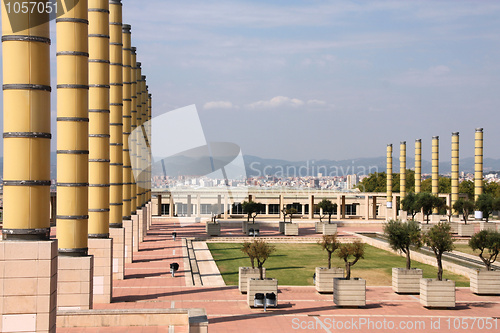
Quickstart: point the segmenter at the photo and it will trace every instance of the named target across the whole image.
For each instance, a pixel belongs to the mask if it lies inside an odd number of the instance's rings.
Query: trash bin
[[[252,228],[251,227],[248,231],[248,236],[254,236],[254,229]]]
[[[170,266],[170,271],[172,275],[173,278],[175,276],[175,272],[179,269],[179,264],[177,263],[171,263]]]
[[[277,303],[276,294],[274,293],[266,293],[266,307],[277,307]]]
[[[254,237],[259,236],[260,232],[260,230],[258,229],[254,229]]]
[[[265,298],[263,293],[256,293],[254,297],[254,307],[263,307],[265,302]]]
[[[176,232],[172,232],[172,237],[175,242],[177,234]]]

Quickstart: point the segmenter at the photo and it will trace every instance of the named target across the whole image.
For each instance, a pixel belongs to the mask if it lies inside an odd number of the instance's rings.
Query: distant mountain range
[[[375,172],[386,172],[386,158],[384,157],[351,159],[347,160],[329,160],[291,161],[276,159],[267,159],[245,154],[244,160],[247,173],[247,177],[255,177],[267,175],[281,177],[303,177],[312,176],[317,177],[319,172],[324,176],[344,176],[350,174],[366,175]],[[211,166],[207,157],[198,157],[174,156],[176,157],[166,159],[165,163],[167,174],[171,176],[183,175],[201,175],[208,174],[211,170]],[[484,172],[500,171],[500,159],[484,158]],[[460,171],[468,172],[474,172],[474,158],[464,158],[460,160]],[[444,161],[440,163],[440,174],[446,174],[451,172],[451,168],[450,161]],[[51,152],[51,178],[56,178],[56,152]],[[230,162],[231,158],[221,158],[212,160],[216,169],[220,166],[224,165]],[[431,162],[422,160],[422,173],[431,173]],[[393,173],[399,173],[399,159],[396,155],[393,161]],[[407,169],[414,169],[414,159],[407,158]],[[0,157],[0,173],[3,174],[3,157]],[[157,163],[153,169],[163,168],[162,163]]]

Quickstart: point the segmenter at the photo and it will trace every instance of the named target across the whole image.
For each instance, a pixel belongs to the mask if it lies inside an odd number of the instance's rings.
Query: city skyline
[[[226,141],[238,144],[246,155],[295,161],[319,159],[339,160],[383,156],[386,144],[408,141],[408,157],[412,154],[414,139],[422,139],[424,159],[430,159],[431,136],[439,135],[441,139],[441,161],[450,160],[451,132],[460,131],[461,157],[473,157],[474,128],[483,126],[485,135],[484,157],[500,158],[500,151],[493,149],[500,138],[495,126],[499,119],[500,98],[496,92],[500,86],[499,45],[500,37],[494,32],[499,30],[500,3],[492,1],[439,1],[369,1],[272,1],[214,1],[209,4],[199,1],[176,2],[155,0],[144,2],[124,0],[124,20],[132,25],[132,42],[138,49],[138,60],[143,62],[153,98],[153,113],[157,115],[191,104],[197,105],[207,141]],[[53,151],[56,143],[55,43],[55,29],[52,23],[52,113]]]

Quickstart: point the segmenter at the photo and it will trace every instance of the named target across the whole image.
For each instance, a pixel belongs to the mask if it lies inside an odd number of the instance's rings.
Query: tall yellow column
[[[455,131],[452,135],[452,150],[451,154],[452,159],[451,164],[451,207],[453,207],[454,203],[458,200],[459,196],[459,133]],[[453,214],[456,215],[459,213],[453,209]]]
[[[434,136],[432,139],[432,176],[431,174],[432,180],[432,193],[434,196],[438,196],[439,192],[439,136]],[[438,213],[438,209],[434,209],[433,211],[434,215]]]
[[[142,74],[141,80],[142,92],[141,96],[142,112],[141,116],[142,122],[142,128],[143,128],[142,132],[144,137],[143,144],[141,146],[142,153],[141,154],[141,170],[145,170],[144,171],[141,178],[141,184],[142,192],[141,196],[142,200],[142,206],[145,207],[147,202],[147,169],[146,171],[147,165],[147,147],[144,143],[146,143],[147,137],[147,131],[146,127],[147,123],[147,99],[146,76]]]
[[[135,125],[138,130],[135,133],[134,137],[135,149],[134,147],[135,155],[135,168],[133,166],[136,185],[136,210],[142,209],[142,186],[140,174],[141,170],[142,154],[142,149],[141,140],[139,140],[139,135],[142,135],[141,126],[142,128],[142,65],[139,61],[136,64],[136,120]]]
[[[127,24],[123,24],[122,29],[122,34],[123,46],[122,50],[123,70],[123,122],[123,137],[122,135],[123,151],[122,157],[123,159],[123,195],[122,218],[125,220],[131,220],[131,193],[132,187],[130,150],[129,143],[129,138],[131,131],[131,103],[132,105],[131,92],[132,83],[131,74],[131,26]]]
[[[88,98],[89,94],[88,49],[88,1],[79,1],[77,5],[69,12],[61,16],[56,20],[57,32],[57,129],[58,133],[57,142],[57,236],[59,244],[59,252],[57,277],[58,281],[57,304],[59,308],[70,308],[88,309],[92,308],[93,302],[92,293],[93,257],[89,255],[89,243],[87,237],[89,220],[88,205],[88,190],[89,175],[88,171],[89,151],[88,135],[89,131],[89,109]]]
[[[132,46],[131,51],[131,101],[131,132],[133,132],[137,126],[137,66],[136,48]],[[133,171],[131,174],[131,214],[134,215],[136,214],[137,204],[137,186],[135,177]],[[136,140],[133,134],[130,140],[129,146],[130,152],[130,159],[135,161],[137,153],[136,150]]]
[[[474,188],[474,199],[476,200],[483,192],[483,128],[476,128],[475,133],[475,165]],[[480,220],[484,217],[481,211],[475,211],[475,218]]]
[[[393,149],[392,144],[388,144],[387,147],[387,208],[388,210],[392,208],[392,201],[393,193],[392,195],[393,185],[393,177],[392,173],[393,169],[393,156],[392,158]]]
[[[400,143],[400,209],[402,209],[402,202],[406,195],[406,142],[404,141]]]
[[[90,238],[109,238],[109,167],[110,159],[109,149],[110,140],[109,119],[110,115],[109,104],[110,77],[109,72],[109,5],[108,0],[89,0],[89,117],[90,121],[89,126],[89,227],[88,234]]]
[[[110,218],[109,223],[110,227],[122,228],[123,186],[123,112],[123,94],[122,37],[122,7],[121,0],[111,0],[109,4],[110,14],[110,21],[109,25],[110,35],[110,41],[109,45],[110,49]]]
[[[88,243],[87,239],[88,227],[88,124],[89,120],[88,115],[88,24],[87,1],[80,1],[72,11],[61,16],[57,20],[57,84],[57,129],[58,133],[57,142],[57,235],[60,253],[72,256],[86,256],[88,252]]]
[[[415,193],[417,194],[421,192],[421,164],[422,148],[421,139],[416,139],[415,142]]]
[[[50,38],[49,15],[38,11],[14,14],[14,1],[1,1],[2,18],[3,112],[4,139],[3,144],[4,167],[3,172],[3,226],[2,230],[4,241],[0,241],[0,307],[2,332],[56,332],[57,266],[57,241],[49,239],[50,231],[50,205],[51,201],[50,186],[50,147],[51,133]],[[12,7],[9,16],[6,6],[8,2]],[[15,28],[19,23],[26,26]]]
[[[4,152],[4,186],[3,190],[4,210],[3,235],[7,239],[48,240],[50,224],[50,95],[50,32],[48,23],[14,32],[9,19],[4,1],[2,1],[3,86]],[[36,13],[18,14],[11,19],[14,20],[33,22],[40,20],[48,21],[48,15]]]
[[[149,141],[148,168],[148,201],[152,201],[152,165],[153,163],[151,145],[151,141]],[[148,119],[149,123],[148,130],[149,138],[151,138],[152,132],[152,121],[151,123],[152,115],[152,93],[151,95],[148,91]]]

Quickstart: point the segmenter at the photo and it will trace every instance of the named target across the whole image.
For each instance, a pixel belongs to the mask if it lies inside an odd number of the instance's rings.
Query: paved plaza
[[[266,310],[248,308],[245,296],[239,293],[237,286],[225,286],[216,266],[204,242],[193,242],[193,247],[200,272],[201,285],[194,285],[189,263],[186,259],[185,238],[205,237],[204,224],[189,224],[181,227],[174,219],[154,218],[152,226],[138,252],[134,254],[134,262],[126,265],[126,279],[121,281],[114,281],[113,304],[94,304],[94,309],[130,309],[205,308],[209,319],[209,332],[427,332],[500,332],[500,296],[479,296],[472,294],[468,288],[456,288],[457,307],[453,309],[427,309],[420,305],[418,295],[398,295],[389,287],[367,287],[367,306],[362,308],[339,308],[334,305],[332,295],[318,294],[313,286],[279,286],[278,301],[279,307]],[[136,327],[103,327],[99,328],[58,328],[58,332],[187,332],[184,327]],[[301,228],[301,237],[286,237],[287,241],[304,240],[320,236],[314,233],[314,224],[309,228]],[[352,237],[348,233],[356,230],[375,231],[376,226],[362,227],[339,227],[339,237]],[[241,228],[224,228],[221,237],[242,237]],[[276,236],[282,241],[285,237],[280,235],[275,227],[262,229],[263,236]],[[180,267],[175,277],[170,276],[169,265],[172,261],[179,263]],[[179,237],[174,241],[170,235],[174,229]]]

